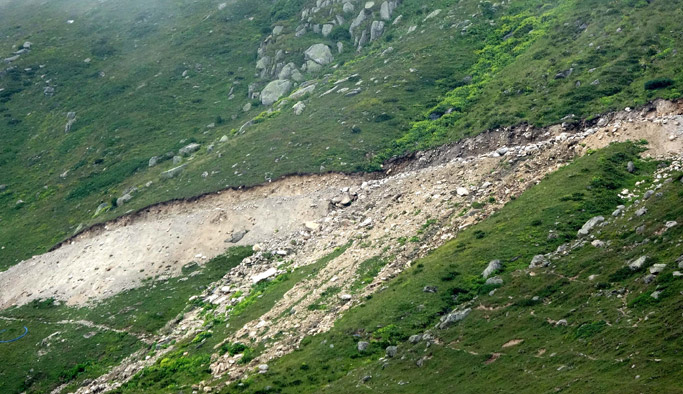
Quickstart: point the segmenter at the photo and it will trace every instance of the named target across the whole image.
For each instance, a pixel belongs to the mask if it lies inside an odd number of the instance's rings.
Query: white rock
[[[318,229],[320,227],[318,223],[314,222],[306,222],[304,225],[306,229],[310,231],[314,231]]]
[[[371,217],[368,217],[358,226],[363,227],[367,227],[372,225],[373,221]]]
[[[306,107],[306,105],[302,102],[300,101],[296,103],[292,108],[294,110],[294,114],[298,116],[301,115]]]
[[[262,104],[267,106],[274,103],[283,96],[288,93],[292,86],[292,82],[288,80],[274,80],[269,83],[261,92],[261,100]]]
[[[662,272],[663,272],[666,267],[666,264],[655,264],[649,268],[650,273],[653,274],[658,274]]]
[[[306,59],[314,62],[320,65],[326,65],[331,63],[334,59],[330,49],[327,45],[321,43],[315,44],[309,47],[305,52]]]
[[[603,216],[598,216],[592,218],[584,224],[582,228],[577,232],[579,236],[583,235],[587,235],[596,225],[604,221],[605,220]]]
[[[601,248],[605,246],[605,242],[604,242],[600,240],[593,240],[591,243],[592,246],[599,248]]]
[[[441,13],[441,9],[436,9],[425,17],[423,21],[424,22],[437,16]]]
[[[272,277],[276,275],[277,273],[277,269],[275,268],[270,268],[264,272],[254,275],[251,279],[254,284],[258,283],[264,280]]]
[[[645,264],[647,260],[647,256],[642,256],[637,259],[629,263],[628,265],[631,270],[637,270],[641,268]]]

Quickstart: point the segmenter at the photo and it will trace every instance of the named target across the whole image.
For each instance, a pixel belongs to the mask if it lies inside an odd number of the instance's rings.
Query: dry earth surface
[[[432,249],[457,236],[458,230],[484,219],[501,206],[572,159],[615,141],[648,139],[649,149],[643,155],[660,158],[679,156],[683,150],[683,104],[661,101],[636,111],[628,110],[603,116],[595,125],[573,126],[566,124],[545,128],[519,127],[494,131],[387,165],[384,174],[356,175],[331,174],[290,177],[247,190],[228,190],[189,201],[161,204],[85,232],[51,252],[33,257],[0,274],[0,310],[49,296],[72,305],[84,305],[135,287],[148,278],[162,279],[183,274],[181,268],[192,261],[201,263],[218,255],[231,245],[254,245],[256,253],[213,284],[200,296],[224,310],[247,296],[254,282],[282,273],[286,262],[289,269],[312,264],[335,248],[353,241],[353,245],[314,276],[297,283],[269,312],[238,330],[228,341],[250,338],[266,344],[265,351],[249,364],[239,365],[236,357],[213,355],[212,371],[217,378],[239,379],[256,366],[294,350],[304,336],[328,330],[339,315]],[[141,353],[132,355],[109,373],[79,390],[80,394],[117,387],[173,347],[146,359]],[[378,255],[390,260],[371,284],[361,290],[352,289],[360,263]],[[179,324],[170,327],[158,340],[178,339],[196,334],[202,322],[195,313],[187,313]],[[322,292],[333,286],[342,288],[325,310],[309,310],[308,306],[320,301]],[[265,258],[266,252],[282,256],[285,262]],[[286,334],[276,341],[269,336],[280,331]],[[473,202],[487,203],[478,209],[469,210]],[[405,242],[419,233],[419,242]]]

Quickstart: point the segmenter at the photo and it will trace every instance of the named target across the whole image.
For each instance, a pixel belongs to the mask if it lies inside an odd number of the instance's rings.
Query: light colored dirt
[[[123,218],[106,225],[104,230],[98,229],[84,233],[57,250],[26,260],[0,274],[0,309],[23,304],[35,299],[54,297],[71,305],[82,305],[89,301],[96,301],[137,286],[146,278],[162,279],[180,274],[182,266],[193,261],[202,263],[224,252],[232,244],[227,241],[235,231],[249,230],[238,245],[252,244],[268,239],[286,238],[300,230],[305,222],[319,219],[328,213],[328,200],[336,193],[341,185],[353,184],[355,177],[336,175],[293,177],[244,191],[232,190],[208,196],[195,202],[184,202],[153,208],[133,218]]]
[[[515,346],[520,344],[525,341],[522,339],[514,339],[512,340],[511,340],[502,345],[502,348],[506,348]]]
[[[414,160],[391,167],[391,175],[375,180],[360,176],[320,175],[288,178],[245,191],[230,191],[187,202],[152,208],[146,213],[112,222],[105,229],[88,232],[53,252],[32,258],[0,274],[0,309],[39,298],[52,297],[78,305],[110,296],[124,289],[134,287],[149,276],[159,279],[180,274],[180,267],[191,261],[203,262],[223,252],[230,244],[225,242],[232,232],[245,229],[250,231],[238,244],[258,244],[257,250],[265,252],[283,251],[290,269],[310,264],[353,239],[353,245],[314,276],[299,282],[264,315],[240,328],[228,341],[246,341],[264,344],[265,350],[249,365],[237,365],[235,358],[214,356],[211,369],[216,377],[240,378],[257,364],[264,363],[293,351],[304,336],[329,330],[340,315],[370,293],[381,290],[384,282],[397,275],[418,258],[456,236],[459,230],[486,218],[507,202],[574,158],[615,141],[649,139],[649,150],[645,155],[664,157],[683,153],[682,109],[676,104],[661,102],[644,113],[624,111],[607,116],[602,127],[571,130],[558,125],[546,129],[506,130],[475,137],[442,149],[421,154]],[[270,269],[282,271],[282,262],[267,258],[260,252],[244,261],[211,286],[202,296],[222,313],[241,299],[231,297],[237,290],[248,296],[254,276]],[[161,354],[151,359],[132,358],[79,392],[96,387],[115,388]],[[360,263],[379,255],[393,257],[371,284],[356,291],[351,288],[357,278]],[[196,313],[189,313],[163,340],[178,339],[195,335],[203,324]],[[357,199],[346,208],[331,207],[330,200],[348,190]],[[322,292],[333,286],[351,296],[348,302],[335,297],[321,299]],[[472,202],[487,203],[492,196],[496,200],[477,210],[471,210]],[[309,305],[325,302],[326,310],[308,310]],[[404,242],[414,236],[419,236],[419,242]],[[315,226],[305,229],[305,222],[315,222]],[[424,227],[428,220],[436,220],[432,225]],[[467,189],[467,194],[457,192],[462,188]]]

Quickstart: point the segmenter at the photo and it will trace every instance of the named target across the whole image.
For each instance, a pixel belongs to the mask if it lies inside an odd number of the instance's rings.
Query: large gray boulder
[[[546,267],[549,265],[549,261],[546,259],[544,255],[537,255],[532,258],[531,264],[530,262],[529,268],[534,269],[532,268]]]
[[[388,1],[385,1],[381,4],[380,9],[380,18],[386,21],[390,20],[392,11],[391,7]]]
[[[166,179],[174,178],[175,177],[179,175],[184,169],[186,165],[187,164],[182,165],[163,172],[160,174],[161,178]]]
[[[295,64],[290,62],[284,66],[278,75],[278,79],[283,80],[291,79],[300,83],[304,78],[300,71],[298,69]]]
[[[263,76],[271,66],[272,64],[272,59],[268,56],[264,56],[257,61],[256,65],[256,69],[260,71],[261,71],[261,75]]]
[[[311,60],[320,65],[326,65],[331,63],[334,59],[330,49],[327,45],[320,43],[319,44],[315,44],[310,47],[305,51],[305,55],[307,60]]]
[[[629,263],[628,266],[630,269],[635,271],[640,269],[644,266],[647,261],[648,257],[646,256],[642,256],[637,259]]]
[[[345,2],[343,5],[343,12],[346,13],[350,13],[354,12],[355,8],[355,6],[350,2]]]
[[[382,35],[384,31],[385,23],[382,21],[373,21],[371,26],[370,35],[370,41],[373,41],[377,39]]]
[[[482,278],[486,279],[491,275],[502,269],[502,265],[500,260],[494,260],[489,263],[487,267],[482,273]]]
[[[191,143],[180,149],[179,150],[179,155],[183,156],[187,156],[199,150],[201,145],[196,143]]]
[[[292,99],[296,100],[301,98],[307,95],[307,94],[311,94],[315,89],[316,87],[315,83],[307,86],[300,88],[293,93],[289,96]]]
[[[272,104],[289,92],[292,86],[292,81],[279,79],[269,83],[261,92],[261,100],[262,104],[267,106]]]
[[[587,221],[578,232],[578,236],[584,235],[588,235],[593,228],[597,225],[605,220],[606,219],[602,216],[596,216]]]
[[[454,311],[447,315],[441,318],[441,322],[438,324],[438,328],[443,329],[447,328],[460,321],[467,317],[471,311],[471,307],[461,311]]]

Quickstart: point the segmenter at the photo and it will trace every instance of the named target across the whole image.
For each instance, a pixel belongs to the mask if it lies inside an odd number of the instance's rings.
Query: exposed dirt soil
[[[209,195],[191,202],[180,202],[155,207],[86,232],[52,252],[25,261],[0,274],[0,309],[51,296],[75,306],[97,301],[138,285],[146,278],[162,279],[181,274],[181,267],[193,261],[203,263],[235,244],[254,244],[257,253],[241,263],[200,295],[223,311],[242,298],[230,296],[239,290],[245,297],[260,274],[269,272],[271,277],[282,271],[281,262],[266,258],[266,252],[282,255],[292,268],[310,264],[353,239],[353,245],[314,276],[297,283],[268,313],[242,327],[229,341],[248,338],[265,343],[265,351],[248,365],[239,365],[229,356],[215,357],[212,366],[213,375],[239,378],[256,364],[280,357],[296,348],[303,337],[328,330],[342,313],[367,294],[381,289],[382,283],[400,273],[418,258],[456,236],[458,231],[487,217],[510,200],[574,158],[615,141],[648,139],[650,148],[644,155],[666,157],[683,153],[683,108],[678,104],[661,101],[640,111],[624,111],[607,115],[596,124],[572,125],[566,124],[540,129],[521,127],[494,131],[387,165],[385,177],[331,174],[290,177],[251,189]],[[113,389],[161,354],[147,361],[133,355],[125,363],[91,384]],[[361,263],[374,256],[393,256],[372,283],[359,289],[352,289]],[[178,339],[195,334],[202,322],[191,312],[162,339]],[[322,298],[322,293],[330,287],[339,287],[342,297]],[[326,310],[312,310],[307,306],[324,301]],[[238,242],[234,238],[235,234],[249,230]],[[276,341],[269,336],[280,332],[285,334]],[[472,202],[486,205],[473,209]]]

